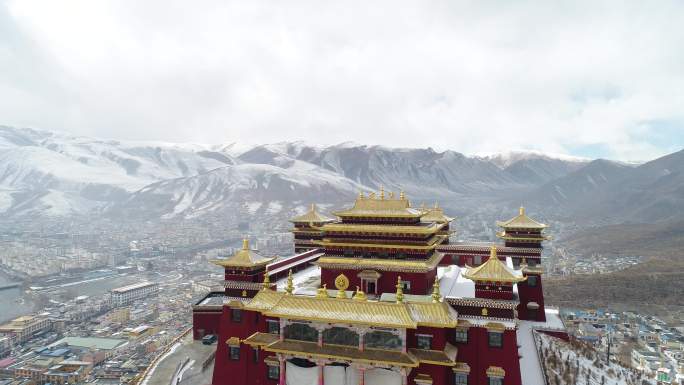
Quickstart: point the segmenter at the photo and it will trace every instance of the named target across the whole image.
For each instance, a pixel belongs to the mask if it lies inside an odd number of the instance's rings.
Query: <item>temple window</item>
[[[431,350],[432,348],[432,342],[433,336],[431,335],[425,335],[420,334],[416,335],[416,345],[418,349]]]
[[[500,348],[503,346],[503,333],[495,331],[489,331],[488,334],[488,339],[489,347],[493,347]]]
[[[392,350],[396,350],[401,349],[402,345],[402,341],[400,337],[392,333],[384,331],[377,331],[377,330],[366,334],[364,338],[364,343],[366,348],[371,348]]]
[[[466,328],[458,328],[460,329],[455,329],[455,340],[457,343],[461,343],[463,344],[468,343],[468,329]]]
[[[401,281],[402,289],[405,293],[406,293],[410,292],[411,288],[411,282],[409,281]]]
[[[313,342],[318,342],[318,331],[314,328],[306,324],[300,323],[292,323],[284,328],[284,338],[289,339],[304,341]]]
[[[269,334],[274,334],[279,335],[280,333],[280,328],[279,321],[275,320],[268,320],[266,321],[268,330],[267,328]]]
[[[231,360],[239,360],[240,358],[240,348],[237,346],[230,346],[229,349],[229,356]]]
[[[256,363],[260,362],[259,361],[259,352],[258,348],[254,348],[256,349],[253,349],[253,361]]]
[[[233,322],[238,323],[242,322],[242,310],[240,309],[232,309],[231,312],[231,318]]]
[[[456,373],[455,376],[455,385],[468,385],[468,374],[464,373]]]
[[[279,380],[280,370],[279,366],[272,365],[274,366],[269,365],[268,368],[267,374],[267,378],[273,380]]]
[[[489,377],[488,380],[488,385],[503,385],[503,378],[497,377]]]
[[[359,335],[352,330],[346,328],[338,327],[333,327],[323,331],[323,343],[329,344],[349,346],[355,346],[355,347],[359,345]]]
[[[527,285],[530,287],[536,287],[537,285],[537,276],[531,275],[527,277]]]

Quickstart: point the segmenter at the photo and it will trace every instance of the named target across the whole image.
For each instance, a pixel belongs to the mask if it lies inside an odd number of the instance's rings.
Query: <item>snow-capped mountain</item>
[[[588,167],[585,159],[550,155],[533,152],[514,152],[481,156],[467,156],[454,151],[439,152],[432,149],[404,149],[346,143],[330,146],[320,146],[301,142],[249,145],[239,143],[215,144],[183,144],[105,140],[39,130],[0,127],[0,211],[7,217],[26,215],[66,216],[97,212],[113,215],[142,215],[149,219],[198,216],[261,203],[270,207],[271,202],[283,202],[283,211],[311,202],[335,204],[346,201],[360,190],[375,190],[381,186],[394,191],[404,189],[415,202],[438,200],[453,207],[514,200],[547,202],[549,196],[558,204],[559,192],[575,187],[575,181],[569,178]]]

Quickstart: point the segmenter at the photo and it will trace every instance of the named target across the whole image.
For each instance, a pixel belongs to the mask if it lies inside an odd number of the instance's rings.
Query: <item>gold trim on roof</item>
[[[421,373],[422,374],[417,374],[414,380],[415,383],[421,385],[432,385],[433,383],[432,377],[430,375]]]
[[[311,204],[309,211],[302,215],[292,218],[289,222],[296,223],[314,223],[319,224],[333,221],[334,219],[318,212],[315,204]]]
[[[509,283],[516,283],[526,280],[526,277],[516,275],[513,270],[506,266],[504,262],[500,261],[497,256],[496,247],[491,247],[490,256],[488,260],[480,266],[473,268],[468,268],[462,276],[474,281],[496,282]]]
[[[355,200],[354,206],[348,209],[335,212],[333,214],[339,217],[382,217],[405,218],[420,218],[424,213],[423,211],[411,208],[409,200],[406,199],[404,195],[400,195],[399,199],[385,199],[383,190],[381,191],[380,198],[376,198],[372,192],[367,198],[361,195]]]
[[[428,226],[420,225],[409,226],[407,225],[386,225],[364,224],[336,223],[330,223],[322,226],[320,229],[327,232],[342,232],[365,233],[383,233],[406,234],[432,234],[436,233],[444,227],[445,223],[434,223]]]
[[[530,237],[515,235],[510,235],[504,231],[496,232],[496,236],[501,239],[512,241],[531,242],[539,242],[548,240],[552,237],[545,235]]]
[[[286,340],[278,341],[264,347],[263,350],[276,353],[290,354],[296,356],[307,358],[320,358],[336,360],[347,360],[352,362],[369,364],[408,367],[416,367],[420,364],[411,354],[399,351],[375,349],[367,348],[359,351],[358,347],[324,344],[320,346],[315,342],[310,342],[284,339]]]
[[[452,222],[456,218],[450,217],[445,215],[443,209],[436,204],[434,208],[427,209],[425,214],[421,218],[421,222],[435,222],[445,224]]]
[[[412,245],[396,243],[397,244],[383,243],[346,242],[333,242],[328,237],[320,241],[314,241],[314,243],[323,247],[329,247],[333,248],[338,247],[364,249],[380,249],[403,250],[429,251],[434,249],[442,243],[446,239],[446,235],[436,235],[429,240],[430,243],[426,245]]]
[[[245,309],[260,312],[266,316],[280,318],[308,320],[317,322],[358,324],[391,328],[407,328],[414,329],[419,326],[436,327],[453,327],[458,324],[457,313],[447,304],[443,302],[436,303],[430,302],[374,302],[349,299],[341,299],[328,297],[288,295],[284,293],[267,290],[258,292],[252,300],[245,305]]]
[[[431,257],[425,260],[404,260],[372,258],[325,257],[321,257],[315,264],[325,268],[344,268],[358,270],[372,269],[385,271],[408,272],[427,272],[433,270],[439,263],[444,255],[436,251]]]
[[[264,257],[249,248],[249,240],[245,238],[243,241],[242,249],[238,250],[234,255],[228,258],[211,260],[211,262],[219,266],[227,268],[236,268],[259,267],[267,265],[277,258],[273,257]]]
[[[507,221],[498,221],[497,225],[501,227],[506,228],[532,229],[536,229],[540,230],[545,229],[547,225],[536,221],[532,219],[526,215],[524,207],[520,207],[519,211],[519,215]]]
[[[245,344],[252,346],[264,346],[272,343],[279,339],[279,335],[267,333],[260,332],[256,332],[250,336],[246,339],[242,341]]]
[[[232,346],[239,346],[241,341],[239,337],[230,337],[226,342],[227,345]]]

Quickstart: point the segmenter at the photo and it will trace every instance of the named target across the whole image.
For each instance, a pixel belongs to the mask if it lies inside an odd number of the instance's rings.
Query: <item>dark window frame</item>
[[[468,328],[462,329],[458,329],[458,327],[455,331],[454,339],[456,343],[463,344],[467,344],[469,340],[469,330]],[[465,337],[463,338],[459,338],[463,336]]]
[[[276,365],[268,365],[267,372],[267,378],[271,380],[279,380],[280,378],[280,367]]]
[[[503,332],[493,331],[488,331],[488,346],[491,348],[503,348],[503,344],[504,344],[503,340],[504,334]]]
[[[455,373],[454,380],[455,385],[468,385],[468,373]]]
[[[231,321],[235,323],[241,323],[242,321],[242,310],[240,309],[231,309]]]
[[[236,361],[240,360],[240,347],[236,346],[230,346],[229,349],[229,358],[232,360]]]
[[[423,334],[416,334],[416,347],[419,349],[428,350],[432,350],[433,341],[434,337],[433,335]],[[423,345],[426,340],[427,342],[427,348]]]
[[[268,320],[266,321],[267,325],[267,332],[270,334],[280,335],[280,322],[276,320]],[[276,325],[274,329],[271,329],[272,325]]]

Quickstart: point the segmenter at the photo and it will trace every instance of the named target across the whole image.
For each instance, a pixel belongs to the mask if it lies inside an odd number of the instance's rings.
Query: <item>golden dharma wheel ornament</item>
[[[350,283],[348,278],[343,274],[338,275],[335,280],[335,285],[338,290],[345,290],[348,288]]]

